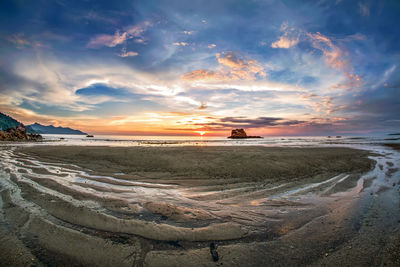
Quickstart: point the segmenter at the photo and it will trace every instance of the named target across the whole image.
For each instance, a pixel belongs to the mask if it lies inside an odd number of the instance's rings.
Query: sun
[[[201,132],[197,132],[202,136],[207,132],[203,131],[199,131]]]

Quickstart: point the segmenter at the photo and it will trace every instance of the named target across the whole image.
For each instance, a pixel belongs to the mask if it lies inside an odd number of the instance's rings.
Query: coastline
[[[167,261],[171,266],[194,262],[200,265],[214,266],[221,263],[225,265],[280,264],[286,257],[298,256],[286,262],[312,264],[323,261],[333,243],[337,247],[357,237],[354,226],[359,224],[359,213],[370,194],[367,180],[376,181],[377,177],[364,177],[374,168],[375,163],[368,151],[347,148],[219,147],[95,147],[33,146],[14,149],[6,153],[14,166],[2,173],[22,191],[20,196],[3,184],[2,196],[4,216],[10,225],[17,225],[12,231],[26,236],[29,241],[42,248],[41,252],[33,250],[39,262],[78,262],[143,266],[156,266]],[[104,257],[111,257],[109,253],[99,251],[83,255],[79,253],[80,244],[74,249],[68,249],[45,231],[50,228],[68,240],[86,240],[87,248],[104,243],[115,254],[113,261],[104,261]],[[212,260],[208,246],[211,242],[217,242],[220,261],[215,264]],[[315,232],[312,238],[315,244],[311,246],[309,231]],[[380,194],[389,194],[390,190],[383,190]],[[32,203],[35,208],[25,208]],[[39,240],[31,239],[38,234]],[[43,225],[45,229],[39,230],[39,225]],[[21,221],[27,215],[29,220]],[[339,240],[342,235],[348,236]],[[335,223],[320,223],[330,221]]]

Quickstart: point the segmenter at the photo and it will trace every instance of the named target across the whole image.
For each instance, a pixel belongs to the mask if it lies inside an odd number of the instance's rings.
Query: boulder
[[[38,134],[27,134],[26,128],[22,123],[15,128],[10,128],[5,131],[0,131],[0,141],[40,141],[42,140],[42,136]]]

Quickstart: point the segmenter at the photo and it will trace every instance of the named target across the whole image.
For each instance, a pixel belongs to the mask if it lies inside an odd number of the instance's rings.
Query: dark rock
[[[235,129],[231,131],[231,136],[229,137],[234,138],[246,138],[247,136],[247,135],[244,129]]]
[[[216,262],[219,260],[219,256],[217,250],[217,243],[216,245],[213,241],[211,244],[210,242],[210,251],[213,261]]]
[[[248,136],[246,133],[244,129],[235,129],[231,131],[231,136],[227,137],[229,138],[236,139],[253,138],[263,138],[260,136]]]
[[[26,128],[22,123],[15,128],[9,128],[5,131],[0,131],[0,141],[40,141],[42,140],[42,136],[38,134],[28,134]]]

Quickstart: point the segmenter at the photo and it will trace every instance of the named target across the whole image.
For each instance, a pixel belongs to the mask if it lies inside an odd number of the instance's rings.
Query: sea
[[[204,136],[131,136],[109,135],[96,135],[93,137],[87,137],[84,135],[65,135],[43,134],[44,142],[37,143],[34,145],[43,145],[102,146],[124,147],[135,146],[286,146],[293,147],[316,146],[349,145],[349,146],[377,145],[385,143],[400,143],[400,135],[363,136],[358,137],[356,136],[279,136],[249,139],[230,139],[226,137]]]

